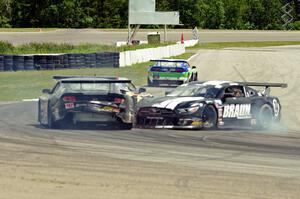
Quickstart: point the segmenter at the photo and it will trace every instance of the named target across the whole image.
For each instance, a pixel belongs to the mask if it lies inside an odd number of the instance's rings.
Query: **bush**
[[[4,16],[0,16],[0,28],[11,28],[10,21],[9,19]]]
[[[12,53],[14,49],[13,45],[10,43],[6,41],[0,41],[0,54],[5,54]]]
[[[300,21],[297,21],[293,23],[293,26],[295,30],[300,30]]]

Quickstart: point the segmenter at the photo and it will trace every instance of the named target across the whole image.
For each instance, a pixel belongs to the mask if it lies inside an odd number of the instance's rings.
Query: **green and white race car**
[[[172,59],[162,59],[158,60],[150,60],[155,63],[149,67],[148,74],[148,86],[172,85],[179,85],[198,80],[198,75],[196,67],[194,66],[191,67],[188,62],[189,61],[184,60]]]

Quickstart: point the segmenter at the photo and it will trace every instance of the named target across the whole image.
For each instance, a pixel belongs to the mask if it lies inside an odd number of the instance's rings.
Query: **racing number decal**
[[[277,100],[275,99],[274,98],[273,102],[274,116],[277,117],[279,116],[280,110],[280,106]]]

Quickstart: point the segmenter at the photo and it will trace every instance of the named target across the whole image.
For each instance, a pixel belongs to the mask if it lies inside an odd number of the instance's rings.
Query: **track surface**
[[[69,43],[75,44],[82,43],[112,44],[116,43],[118,41],[126,41],[128,32],[124,31],[111,31],[93,30],[83,29],[79,30],[73,29],[62,29],[57,31],[41,32],[0,32],[0,40],[5,40],[10,42],[14,44],[22,44],[32,42],[46,42]],[[300,31],[289,32],[283,31],[220,31],[200,30],[200,42],[225,42],[248,41],[300,41]],[[181,35],[183,32],[186,39],[192,39],[192,30],[170,30],[167,34],[168,41],[180,41]],[[147,40],[147,33],[152,30],[147,31],[142,31],[138,33],[136,39],[141,40]],[[163,38],[163,31],[160,31],[162,40]]]
[[[50,130],[41,128],[36,121],[36,104],[31,102],[0,105],[0,198],[36,198],[40,199],[47,198],[186,198],[226,198],[230,199],[239,198],[299,198],[300,192],[300,143],[299,106],[296,102],[299,97],[299,79],[300,47],[263,48],[259,49],[243,49],[209,50],[201,51],[192,60],[199,68],[199,73],[205,79],[214,79],[241,80],[237,73],[243,74],[250,81],[287,81],[290,87],[285,90],[274,90],[275,95],[279,95],[283,103],[284,113],[283,123],[277,128],[269,131],[258,132],[230,130],[226,131],[190,131],[148,130],[134,129],[130,131],[117,131],[96,129],[66,130]]]

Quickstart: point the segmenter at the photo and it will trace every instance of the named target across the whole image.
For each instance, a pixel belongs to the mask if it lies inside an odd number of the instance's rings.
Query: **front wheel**
[[[208,129],[213,129],[217,128],[217,114],[216,109],[211,105],[207,105],[209,106],[205,106],[203,112],[202,111],[202,116],[203,128]]]

